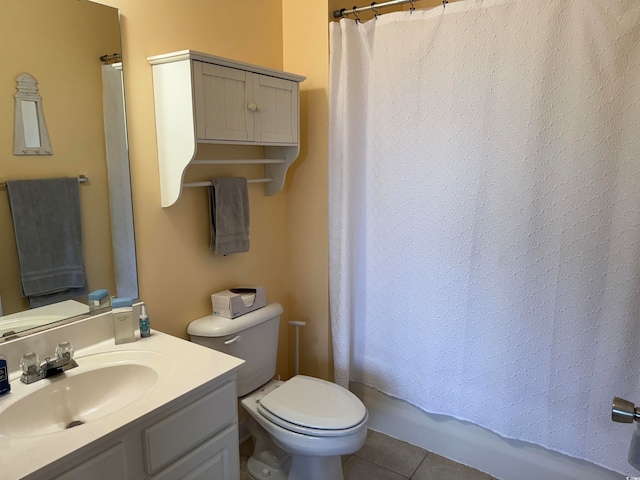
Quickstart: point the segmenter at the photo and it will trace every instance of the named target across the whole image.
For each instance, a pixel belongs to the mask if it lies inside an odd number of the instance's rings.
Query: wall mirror
[[[125,113],[122,63],[116,54],[121,52],[120,25],[117,9],[87,0],[1,0],[0,5],[0,57],[3,67],[0,71],[0,342],[12,337],[2,334],[13,331],[22,336],[89,312],[86,296],[37,309],[29,309],[29,303],[21,294],[20,271],[9,203],[4,182],[23,179],[85,176],[88,180],[80,186],[84,264],[89,291],[106,288],[110,295],[138,297],[138,291]],[[50,156],[14,156],[13,147],[16,77],[27,72],[37,79],[39,92],[43,99],[49,137],[54,148]]]

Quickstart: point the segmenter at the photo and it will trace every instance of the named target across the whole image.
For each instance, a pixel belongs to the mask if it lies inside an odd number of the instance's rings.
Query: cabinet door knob
[[[257,109],[257,105],[255,103],[251,103],[248,105],[248,109],[252,111],[256,111]]]

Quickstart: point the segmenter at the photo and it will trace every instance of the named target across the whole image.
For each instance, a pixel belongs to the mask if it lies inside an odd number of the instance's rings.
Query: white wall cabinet
[[[293,81],[203,62],[193,61],[197,137],[199,142],[219,141],[242,142],[254,142],[265,145],[272,144],[298,145],[298,83]]]
[[[209,480],[239,480],[239,444],[237,420],[237,404],[235,374],[200,392],[175,401],[149,417],[129,426],[107,439],[95,442],[89,451],[70,459],[66,458],[42,470],[32,478],[39,480],[114,480],[183,480],[205,478]]]
[[[299,85],[306,77],[186,50],[147,58],[153,69],[153,76],[161,197],[162,207],[170,206],[178,200],[182,190],[184,173],[189,165],[211,163],[203,159],[195,160],[198,148],[202,144],[257,145],[264,147],[264,159],[231,160],[226,163],[264,163],[265,195],[272,195],[282,190],[287,169],[299,155]]]

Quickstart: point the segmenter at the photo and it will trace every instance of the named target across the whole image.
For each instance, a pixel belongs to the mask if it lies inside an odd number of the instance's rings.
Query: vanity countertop
[[[37,390],[51,386],[62,376],[91,375],[91,370],[101,368],[100,359],[105,358],[113,365],[120,363],[140,363],[150,367],[157,372],[157,379],[152,381],[152,388],[135,401],[102,417],[87,422],[79,427],[31,436],[0,433],[0,477],[8,479],[18,479],[27,478],[44,467],[57,465],[66,456],[85,448],[90,444],[134,423],[171,402],[200,389],[233,377],[236,370],[245,362],[236,358],[154,330],[151,337],[117,346],[111,338],[77,349],[74,358],[79,366],[56,377],[39,381],[29,385],[23,384],[19,379],[21,373],[14,369],[10,372],[11,393],[0,398],[0,414]],[[39,407],[45,409],[55,407],[46,403]],[[24,348],[34,346],[33,341]],[[0,430],[7,430],[0,424]]]

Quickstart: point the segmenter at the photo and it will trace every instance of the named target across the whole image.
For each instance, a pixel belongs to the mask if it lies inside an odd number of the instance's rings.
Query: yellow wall
[[[100,55],[121,51],[117,11],[88,1],[66,0],[1,0],[0,5],[0,121],[0,181],[35,178],[87,175],[91,182],[80,189],[85,266],[90,289],[103,288],[115,291],[110,230],[102,103]],[[37,79],[48,131],[53,151],[52,156],[13,156],[14,111],[17,75],[28,73]],[[28,308],[28,302],[21,297],[19,269],[13,227],[6,192],[0,191],[0,290],[4,315]]]
[[[249,253],[218,257],[209,248],[208,205],[206,188],[185,189],[177,203],[166,209],[160,208],[160,199],[151,67],[146,57],[180,50],[189,49],[282,70],[282,9],[280,0],[244,0],[240,2],[189,0],[110,0],[103,2],[120,8],[123,45],[124,69],[140,294],[148,305],[152,328],[187,339],[186,328],[191,320],[212,313],[210,294],[236,285],[256,284],[265,286],[268,301],[279,301],[288,310],[287,244],[287,204],[285,192],[265,198],[263,185],[249,185],[251,222],[250,233],[251,248]],[[190,168],[186,177],[211,177],[221,175],[262,176],[261,166],[235,167],[198,166]],[[289,366],[287,356],[288,339],[285,314],[282,319],[278,373],[287,378]]]
[[[189,0],[102,0],[120,9],[125,63],[125,86],[128,113],[135,224],[141,298],[148,304],[153,328],[186,338],[186,327],[190,321],[211,312],[210,294],[234,285],[252,283],[266,286],[268,301],[279,301],[286,308],[281,324],[278,373],[286,378],[293,373],[293,329],[286,324],[288,319],[307,321],[307,326],[301,330],[301,373],[333,379],[328,292],[328,169],[328,20],[332,11],[346,5],[338,0],[245,0],[241,2]],[[265,198],[261,185],[250,186],[251,226],[251,249],[249,253],[220,258],[208,250],[207,198],[206,189],[186,189],[178,203],[166,209],[160,208],[151,68],[145,57],[183,49],[190,49],[301,74],[308,78],[301,85],[301,154],[288,172],[285,190],[274,196]],[[189,181],[224,174],[261,175],[260,167],[191,167],[187,174]],[[420,4],[438,5],[438,0],[429,0]]]

